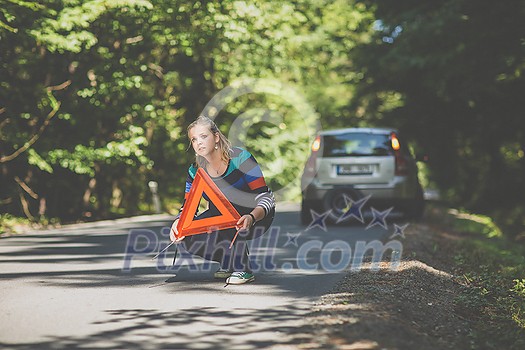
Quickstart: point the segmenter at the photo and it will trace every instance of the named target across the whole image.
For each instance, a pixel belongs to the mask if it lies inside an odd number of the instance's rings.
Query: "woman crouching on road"
[[[212,120],[204,116],[200,116],[188,126],[188,136],[196,156],[196,162],[189,167],[186,181],[185,198],[179,214],[172,225],[170,240],[180,242],[186,250],[207,260],[219,262],[221,266],[213,275],[217,278],[226,278],[226,284],[242,284],[254,281],[255,278],[250,267],[248,247],[246,241],[256,238],[266,232],[272,223],[275,212],[275,202],[273,194],[266,184],[261,170],[256,160],[247,150],[237,147],[232,147],[231,143],[220,131]],[[204,170],[232,204],[241,216],[237,223],[237,229],[233,228],[216,231],[210,234],[201,234],[178,238],[174,235],[178,232],[176,227],[199,166]],[[196,216],[196,220],[208,217],[212,217],[221,214],[210,200],[208,209]],[[231,251],[228,247],[239,229],[244,232],[237,237]]]

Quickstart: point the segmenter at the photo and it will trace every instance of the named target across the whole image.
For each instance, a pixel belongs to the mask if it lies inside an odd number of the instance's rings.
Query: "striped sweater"
[[[267,185],[259,165],[251,153],[241,148],[233,147],[232,157],[229,162],[225,173],[217,177],[210,177],[241,215],[251,212],[257,206],[264,208],[265,216],[275,207],[275,200],[272,192]],[[185,196],[181,212],[190,190],[197,171],[197,166],[193,163],[188,170],[188,175],[186,181]],[[214,205],[210,202],[209,204],[210,210],[214,210]],[[203,198],[209,201],[204,193]]]

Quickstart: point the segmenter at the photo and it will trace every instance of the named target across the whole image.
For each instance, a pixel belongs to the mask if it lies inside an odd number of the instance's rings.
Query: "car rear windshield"
[[[325,135],[323,141],[323,157],[358,156],[386,156],[392,154],[392,150],[389,135],[385,134],[355,133],[344,133],[346,134],[332,135]]]

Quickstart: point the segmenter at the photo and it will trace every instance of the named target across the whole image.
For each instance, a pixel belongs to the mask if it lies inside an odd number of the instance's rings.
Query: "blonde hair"
[[[214,121],[207,117],[202,115],[201,115],[187,127],[187,131],[188,137],[191,129],[197,125],[204,125],[209,127],[209,129],[213,135],[219,135],[218,150],[221,153],[221,158],[226,164],[231,159],[231,155],[233,151],[231,143],[218,128]],[[196,154],[195,163],[198,167],[203,167],[207,164],[207,160],[203,157]],[[190,141],[190,148],[191,146],[191,139]]]

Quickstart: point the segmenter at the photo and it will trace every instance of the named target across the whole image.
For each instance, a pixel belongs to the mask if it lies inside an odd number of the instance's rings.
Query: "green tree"
[[[499,215],[500,221],[509,220],[523,226],[523,202],[519,195],[525,188],[522,174],[525,170],[524,143],[524,121],[525,105],[521,96],[525,86],[524,74],[524,59],[525,9],[519,1],[499,2],[462,0],[433,2],[403,1],[363,1],[377,18],[375,39],[355,51],[356,62],[363,74],[363,80],[351,105],[352,110],[361,110],[370,115],[374,115],[373,122],[398,126],[417,143],[419,150],[429,153],[432,178],[440,187],[445,195],[455,203],[477,211]]]
[[[38,213],[69,220],[148,212],[150,199],[146,183],[153,179],[158,181],[165,206],[173,210],[182,196],[186,168],[193,158],[184,132],[187,126],[217,93],[241,81],[252,81],[252,91],[231,99],[215,118],[226,134],[240,117],[244,133],[239,140],[255,154],[265,169],[272,187],[277,190],[293,182],[295,186],[286,196],[298,196],[298,180],[311,140],[304,126],[315,127],[318,118],[324,128],[360,122],[347,111],[346,104],[359,80],[350,54],[358,42],[369,40],[373,18],[365,6],[338,0],[323,2],[300,0],[283,3],[278,1],[152,1],[130,0],[114,2],[99,0],[42,1],[37,4],[16,0],[3,0],[0,21],[0,153],[1,181],[0,198],[3,211],[32,216]]]

